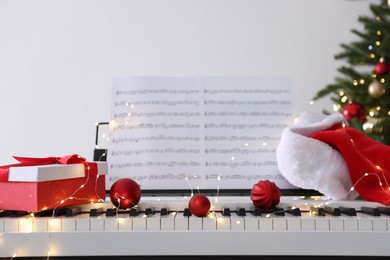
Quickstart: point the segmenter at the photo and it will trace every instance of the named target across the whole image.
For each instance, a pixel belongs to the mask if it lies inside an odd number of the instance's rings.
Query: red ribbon
[[[76,154],[72,154],[74,155],[69,155],[62,157],[54,157],[38,158],[22,157],[18,157],[14,156],[15,159],[21,163],[7,165],[3,166],[0,166],[0,181],[3,182],[7,182],[8,180],[9,168],[11,167],[34,166],[44,165],[55,164],[77,164],[81,163],[85,164],[86,163],[86,159]]]

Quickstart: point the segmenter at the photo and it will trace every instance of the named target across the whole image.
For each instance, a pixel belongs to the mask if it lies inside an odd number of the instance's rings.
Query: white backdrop
[[[353,28],[362,29],[356,18],[362,14],[370,14],[368,6],[371,1],[318,0],[128,0],[0,0],[0,164],[13,163],[12,155],[25,156],[56,156],[79,153],[91,161],[95,134],[95,122],[109,120],[112,82],[115,77],[147,76],[292,76],[294,86],[294,114],[307,110],[318,112],[332,107],[326,99],[310,106],[309,102],[317,91],[333,81],[340,63],[332,57],[340,51],[339,44],[343,42],[348,43],[355,38],[349,31]]]

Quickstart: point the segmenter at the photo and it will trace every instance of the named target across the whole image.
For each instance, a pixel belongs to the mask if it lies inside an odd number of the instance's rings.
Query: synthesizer
[[[9,257],[100,256],[198,256],[235,256],[253,255],[266,256],[273,255],[306,256],[390,256],[390,207],[376,203],[357,200],[351,201],[329,201],[321,197],[308,198],[292,197],[283,197],[275,209],[265,211],[254,207],[249,197],[231,196],[209,197],[212,204],[209,216],[203,218],[192,215],[188,208],[189,197],[142,197],[138,206],[128,210],[119,210],[113,207],[109,199],[104,203],[89,204],[63,208],[48,212],[35,213],[0,211],[0,257]]]

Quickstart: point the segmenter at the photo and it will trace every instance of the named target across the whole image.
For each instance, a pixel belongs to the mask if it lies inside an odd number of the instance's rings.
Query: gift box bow
[[[6,182],[8,181],[9,173],[9,168],[13,167],[34,166],[44,165],[57,164],[84,164],[85,169],[89,168],[90,167],[89,163],[86,162],[86,159],[76,154],[72,154],[74,155],[69,155],[61,157],[52,157],[38,158],[26,157],[22,157],[12,156],[20,163],[1,166],[0,167],[0,181],[2,182]]]

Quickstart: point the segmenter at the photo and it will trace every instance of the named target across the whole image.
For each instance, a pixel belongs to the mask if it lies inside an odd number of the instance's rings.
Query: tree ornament
[[[279,189],[275,183],[268,180],[263,180],[265,181],[260,181],[256,184],[253,185],[253,187],[251,191],[251,199],[253,202],[254,206],[263,209],[271,209],[275,207],[280,201],[281,194]]]
[[[374,98],[378,98],[385,94],[386,90],[385,91],[384,85],[377,81],[373,81],[369,86],[368,88],[368,92],[370,96]]]
[[[375,73],[379,76],[384,76],[388,74],[389,70],[389,64],[386,62],[378,62],[380,63],[376,64],[375,69],[374,68]]]
[[[127,178],[123,178],[125,179],[120,179],[115,182],[111,187],[110,192],[110,197],[111,201],[115,207],[122,209],[128,209],[133,207],[137,205],[140,200],[141,196],[141,190],[139,185],[134,180]]]
[[[192,214],[199,217],[206,217],[210,209],[211,204],[209,200],[206,196],[201,194],[197,194],[192,197],[189,202],[189,209]]]
[[[365,109],[359,104],[355,102],[353,102],[345,105],[342,109],[342,113],[343,115],[349,123],[355,116],[359,121],[364,122],[365,120]]]

